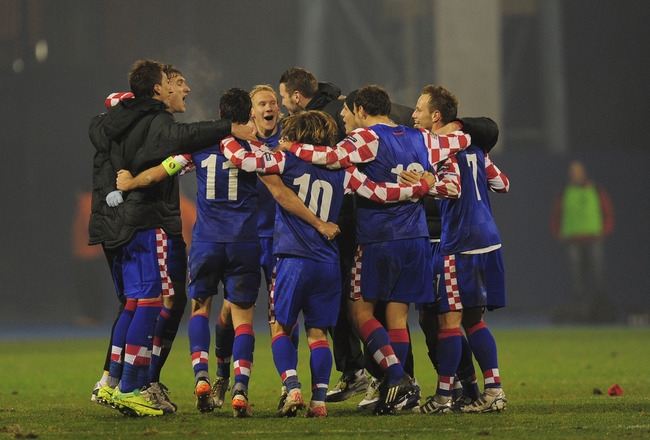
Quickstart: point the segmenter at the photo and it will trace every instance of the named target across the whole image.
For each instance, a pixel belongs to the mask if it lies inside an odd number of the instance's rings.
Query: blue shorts
[[[188,290],[188,294],[191,299],[196,299],[216,295],[220,281],[224,288],[224,298],[233,303],[255,303],[259,290],[261,278],[259,265],[260,257],[260,246],[258,242],[250,243],[209,243],[193,241],[189,255],[189,266],[190,270]]]
[[[123,259],[122,249],[107,249],[102,245],[105,257],[106,258],[115,288],[118,297],[124,294],[123,270],[122,269],[122,257]]]
[[[420,303],[431,302],[435,300],[433,288],[433,270],[430,240],[426,238],[420,238],[371,243],[358,246],[351,275],[351,299],[374,299],[387,302]]]
[[[122,269],[124,288],[124,292],[127,298],[144,299],[153,299],[162,293],[164,297],[173,295],[173,290],[168,272],[168,256],[170,241],[162,228],[137,232],[133,239],[122,248]]]
[[[480,254],[464,254],[440,255],[436,262],[436,272],[442,274],[438,280],[437,293],[440,313],[474,307],[486,307],[490,310],[505,306],[505,276],[501,248],[491,252]]]
[[[273,252],[273,237],[260,237],[261,253],[260,264],[263,270],[267,285],[271,284],[272,273],[275,266],[276,258]]]
[[[435,261],[436,262],[441,248],[441,244],[440,239],[436,241],[430,241],[431,246],[431,250],[433,270],[433,277],[434,295],[437,295],[436,287],[437,283],[436,281],[439,275],[436,271]],[[435,301],[427,303],[415,303],[415,310],[422,310],[427,309],[433,307],[437,307],[437,303]]]
[[[341,273],[339,261],[332,263],[321,262],[299,257],[280,257],[277,261],[275,281],[273,287],[273,300],[275,319],[280,323],[286,326],[292,326],[296,323],[300,311],[303,311],[304,323],[306,327],[324,328],[336,325],[340,305],[341,285]]]
[[[184,241],[182,236],[174,236],[169,239],[170,245],[168,255],[168,271],[172,282],[185,284],[187,276],[187,253],[185,241]]]

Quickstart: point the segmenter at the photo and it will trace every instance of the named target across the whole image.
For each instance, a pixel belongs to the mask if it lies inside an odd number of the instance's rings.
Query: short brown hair
[[[154,95],[154,88],[156,84],[161,84],[163,69],[163,65],[159,62],[148,59],[136,61],[132,66],[128,75],[128,79],[131,91],[136,98],[152,98]]]
[[[282,74],[279,83],[284,84],[288,94],[292,95],[295,91],[299,91],[304,97],[310,99],[314,97],[318,91],[318,82],[315,76],[311,72],[299,67],[291,67]]]
[[[428,104],[428,109],[431,114],[437,109],[441,115],[441,122],[444,124],[448,124],[456,119],[459,104],[459,100],[449,91],[442,86],[428,85],[422,89],[421,94],[424,95],[429,95]]]

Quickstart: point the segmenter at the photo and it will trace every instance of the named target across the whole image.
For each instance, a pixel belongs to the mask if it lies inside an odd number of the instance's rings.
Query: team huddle
[[[442,86],[425,86],[414,110],[392,102],[384,89],[370,84],[345,96],[331,83],[319,83],[309,71],[296,66],[284,72],[279,81],[279,96],[270,85],[255,86],[251,92],[232,87],[220,97],[219,119],[181,124],[172,115],[184,112],[190,88],[178,68],[147,59],[135,62],[129,74],[130,93],[111,94],[106,101],[107,112],[90,119],[90,138],[95,148],[90,244],[102,244],[121,304],[112,332],[102,377],[95,386],[91,399],[132,416],[158,416],[178,410],[159,379],[189,298],[191,312],[188,331],[197,411],[210,412],[223,406],[229,389],[234,417],[252,417],[248,390],[255,347],[253,315],[263,275],[267,284],[272,356],[281,381],[278,416],[293,417],[306,408],[305,417],[327,417],[327,404],[366,393],[358,407],[384,416],[407,410],[427,414],[491,412],[506,409],[506,400],[499,376],[496,344],[483,319],[483,312],[505,306],[505,281],[500,239],[491,211],[488,192],[508,192],[509,180],[491,161],[488,152],[497,143],[498,127],[488,118],[457,118],[458,99]],[[407,317],[410,304],[414,302],[438,382],[436,393],[424,401],[414,373]],[[179,178],[193,170],[197,179],[196,216],[189,255],[183,240],[180,212]],[[310,350],[311,398],[303,401],[303,388],[297,371],[300,312]],[[213,330],[217,372],[211,381],[209,365],[211,302],[221,284],[225,298]],[[335,387],[328,389],[333,364],[343,374]],[[473,359],[479,364],[485,385],[480,392]],[[280,102],[290,113],[283,118]]]

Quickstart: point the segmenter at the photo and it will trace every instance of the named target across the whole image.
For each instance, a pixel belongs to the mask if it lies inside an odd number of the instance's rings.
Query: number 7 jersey
[[[460,253],[482,253],[500,247],[501,242],[497,227],[493,218],[488,194],[488,190],[495,192],[507,192],[509,188],[509,183],[507,178],[497,167],[493,165],[488,155],[476,146],[472,145],[465,150],[458,153],[437,167],[438,176],[454,180],[460,185],[460,196],[456,199],[443,199],[438,201],[442,218],[441,251],[442,255],[450,255]]]

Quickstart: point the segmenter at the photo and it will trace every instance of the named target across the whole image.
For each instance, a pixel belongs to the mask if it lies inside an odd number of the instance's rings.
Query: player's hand
[[[117,191],[113,191],[106,196],[106,202],[110,207],[114,208],[118,206],[119,204],[123,203],[122,191],[116,190]]]
[[[330,222],[322,222],[318,229],[320,233],[326,236],[329,241],[333,240],[340,232],[340,228],[337,224]]]
[[[400,183],[408,185],[414,185],[418,183],[422,177],[420,173],[416,171],[411,171],[405,170],[400,173],[399,182]]]
[[[127,191],[131,189],[130,184],[133,179],[131,172],[127,170],[122,169],[117,172],[116,186],[118,190],[123,191]]]
[[[422,176],[422,180],[423,179],[428,183],[429,187],[430,187],[434,186],[437,181],[436,175],[428,171],[425,171]]]
[[[292,142],[286,140],[282,138],[281,138],[278,143],[278,144],[274,149],[273,151],[289,151],[291,147],[292,143]]]
[[[231,123],[231,133],[235,138],[248,141],[257,141],[255,124],[250,122],[247,124]]]

